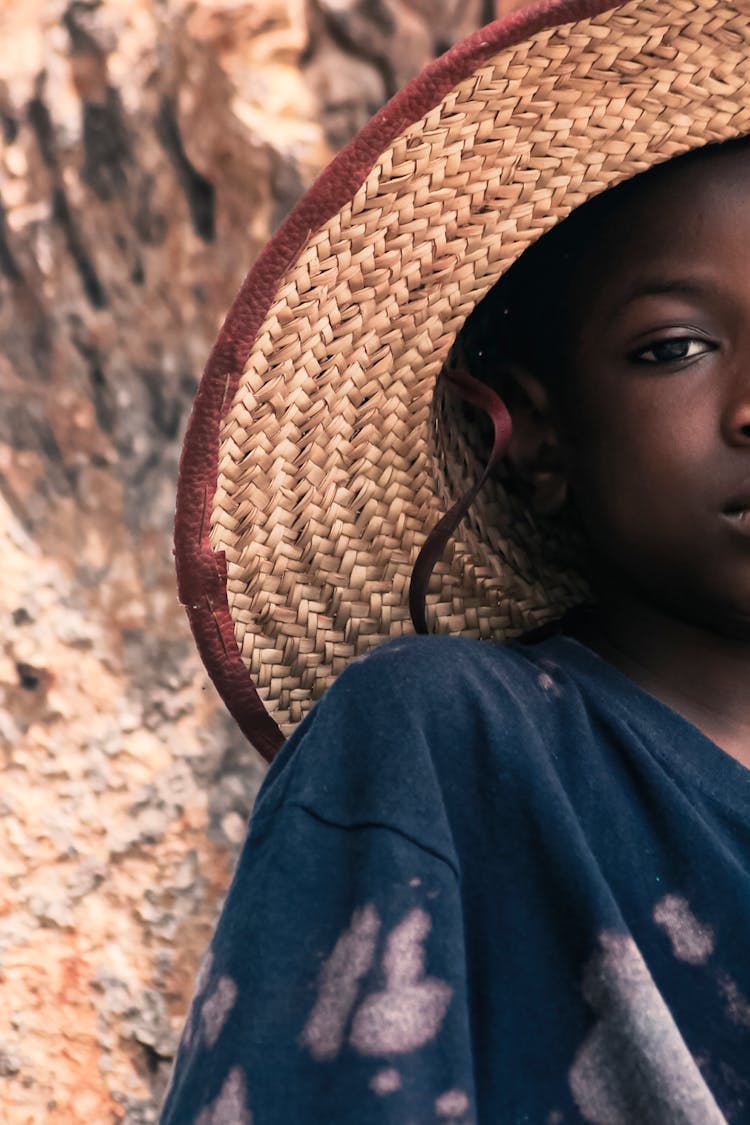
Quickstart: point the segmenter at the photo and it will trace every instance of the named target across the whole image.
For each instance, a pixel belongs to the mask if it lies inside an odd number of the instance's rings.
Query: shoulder
[[[285,747],[265,786],[264,803],[269,806],[282,800],[296,803],[337,824],[387,823],[435,842],[441,831],[438,812],[448,795],[457,792],[468,774],[494,768],[491,757],[499,752],[508,766],[514,757],[531,753],[530,742],[545,741],[539,725],[545,725],[545,690],[540,684],[540,670],[518,649],[460,637],[407,637],[388,642],[346,668]]]
[[[539,669],[519,647],[450,636],[407,636],[382,644],[347,668],[324,697],[321,706],[329,707],[354,706],[372,698],[388,699],[390,716],[399,711],[407,711],[414,721],[428,722],[433,713],[444,715],[446,711],[459,715],[470,705],[474,706],[481,700],[494,711],[527,703],[539,690]]]

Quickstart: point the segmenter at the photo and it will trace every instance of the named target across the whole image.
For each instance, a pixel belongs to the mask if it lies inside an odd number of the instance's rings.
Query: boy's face
[[[646,189],[631,198],[583,268],[574,290],[580,319],[563,406],[563,453],[568,479],[608,586],[643,598],[677,616],[722,633],[750,637],[750,148],[714,154],[692,164],[667,166]]]

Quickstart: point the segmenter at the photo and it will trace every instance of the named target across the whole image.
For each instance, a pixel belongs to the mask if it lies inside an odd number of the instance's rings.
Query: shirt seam
[[[325,816],[305,803],[297,800],[290,800],[286,802],[286,808],[296,808],[310,816],[314,820],[326,826],[345,831],[355,831],[371,829],[378,829],[386,831],[400,837],[423,852],[430,855],[448,867],[457,882],[460,882],[460,873],[455,863],[445,855],[436,849],[424,843],[405,830],[394,825],[374,820],[364,820],[351,824],[338,821],[330,817]]]

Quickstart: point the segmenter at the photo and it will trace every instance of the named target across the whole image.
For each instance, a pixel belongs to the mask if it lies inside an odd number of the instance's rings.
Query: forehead
[[[750,228],[750,144],[710,150],[662,165],[646,176],[636,177],[618,199],[614,194],[609,211],[605,200],[598,235],[582,262],[582,270],[605,271],[611,278],[628,268],[644,267],[650,262],[667,256],[690,260],[697,254],[722,259],[747,242]]]
[[[733,285],[739,300],[741,287],[747,299],[746,316],[750,317],[750,145],[744,144],[723,149],[719,148],[668,163],[601,197],[596,210],[577,233],[582,242],[569,290],[571,323],[586,334],[599,325],[605,329],[612,315],[638,291],[658,291],[661,285],[671,288],[684,279],[717,289]]]

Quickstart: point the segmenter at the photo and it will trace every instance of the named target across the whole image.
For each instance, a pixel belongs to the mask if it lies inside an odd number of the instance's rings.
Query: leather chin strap
[[[445,369],[441,376],[451,385],[462,400],[484,411],[491,420],[494,430],[493,446],[486,465],[479,479],[446,513],[427,536],[413,567],[409,591],[409,610],[416,634],[429,633],[426,620],[426,598],[430,577],[448,542],[488,478],[507,453],[512,433],[512,422],[508,410],[500,397],[484,383],[478,380],[463,369]]]

